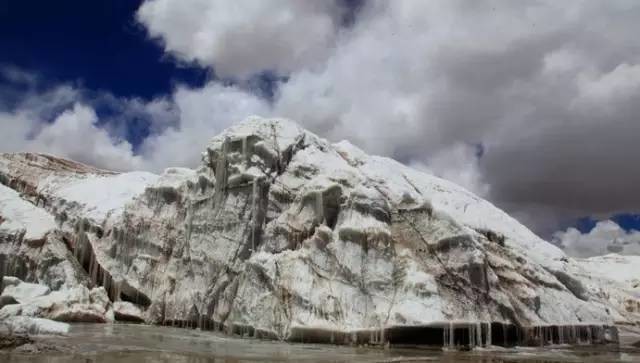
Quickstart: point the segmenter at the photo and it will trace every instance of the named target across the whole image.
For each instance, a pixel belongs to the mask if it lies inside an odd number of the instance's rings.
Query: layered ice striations
[[[287,120],[251,118],[228,129],[210,141],[199,169],[169,168],[160,176],[136,173],[118,174],[36,154],[7,154],[0,156],[0,180],[15,204],[18,200],[38,210],[23,218],[14,212],[10,228],[0,229],[0,263],[4,275],[49,285],[54,291],[80,286],[103,287],[115,319],[191,328],[222,330],[231,334],[281,340],[338,344],[423,344],[452,348],[499,345],[593,344],[618,341],[615,324],[640,320],[625,308],[633,297],[626,285],[609,291],[605,280],[595,280],[579,261],[571,259],[486,201],[447,181],[412,170],[390,159],[367,155],[346,141],[333,145]],[[87,185],[98,186],[119,197],[101,208],[100,201],[84,189]],[[26,243],[25,232],[40,236],[39,243]],[[35,219],[43,221],[37,230],[22,222]],[[608,291],[620,298],[613,304]]]

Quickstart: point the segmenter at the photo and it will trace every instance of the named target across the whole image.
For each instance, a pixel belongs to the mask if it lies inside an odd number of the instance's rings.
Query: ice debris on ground
[[[104,323],[114,321],[112,306],[104,287],[96,287],[90,290],[84,286],[78,286],[73,288],[50,291],[47,286],[21,282],[16,285],[6,287],[2,292],[2,297],[12,297],[17,303],[3,306],[0,310],[0,322],[15,317],[37,317],[66,322],[83,322]]]
[[[66,323],[54,321],[49,319],[20,316],[12,316],[0,321],[0,325],[4,325],[7,330],[12,334],[44,335],[64,335],[68,333],[70,328],[70,325]]]

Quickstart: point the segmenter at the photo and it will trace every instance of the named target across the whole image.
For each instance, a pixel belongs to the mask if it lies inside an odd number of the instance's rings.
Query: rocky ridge
[[[390,159],[368,155],[347,142],[332,144],[286,120],[251,118],[228,129],[212,139],[198,169],[169,168],[160,176],[142,172],[114,173],[41,154],[2,154],[0,163],[0,263],[5,274],[45,285],[55,291],[101,288],[108,297],[103,314],[110,322],[116,302],[121,316],[140,315],[148,323],[221,330],[231,333],[281,340],[355,344],[412,343],[451,346],[616,342],[616,324],[636,325],[640,320],[635,304],[640,300],[633,287],[589,270],[586,262],[566,257],[561,250],[543,240],[493,205],[452,183],[409,168]],[[0,314],[19,315],[7,304]]]

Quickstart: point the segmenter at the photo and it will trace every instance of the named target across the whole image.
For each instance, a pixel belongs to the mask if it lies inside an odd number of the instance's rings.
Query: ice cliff
[[[169,168],[160,176],[142,172],[115,173],[42,154],[1,154],[0,161],[0,263],[3,273],[58,290],[101,287],[122,312],[118,315],[151,323],[220,330],[230,333],[293,341],[384,344],[411,343],[448,346],[500,344],[597,343],[618,341],[616,324],[637,324],[640,320],[640,299],[631,282],[620,282],[590,269],[591,263],[570,258],[488,202],[450,182],[413,170],[391,159],[368,155],[346,141],[334,145],[287,120],[251,118],[233,126],[211,140],[197,169]],[[107,306],[104,314],[112,314],[113,307]]]

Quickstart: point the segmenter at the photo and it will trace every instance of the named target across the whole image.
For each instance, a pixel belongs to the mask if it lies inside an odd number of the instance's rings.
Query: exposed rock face
[[[128,301],[142,309],[149,323],[208,328],[277,339],[342,343],[408,342],[444,345],[537,344],[552,342],[601,342],[618,340],[612,324],[631,319],[627,312],[588,285],[588,271],[486,201],[447,181],[412,170],[390,159],[370,156],[346,142],[331,144],[288,121],[252,118],[223,132],[211,140],[199,169],[170,168],[159,177],[146,173],[115,174],[46,156],[27,154],[11,154],[0,157],[0,182],[22,194],[20,201],[32,201],[31,207],[49,215],[56,225],[46,223],[28,240],[39,239],[41,243],[27,243],[24,236],[33,227],[20,228],[20,216],[6,214],[12,226],[4,232],[0,223],[0,255],[24,261],[23,266],[6,268],[7,273],[50,285],[55,290],[64,285],[103,286],[112,301]],[[55,267],[55,276],[40,267],[41,250],[51,256],[47,265]]]

